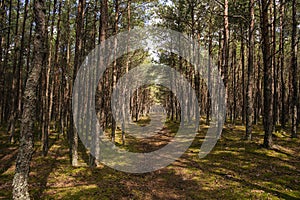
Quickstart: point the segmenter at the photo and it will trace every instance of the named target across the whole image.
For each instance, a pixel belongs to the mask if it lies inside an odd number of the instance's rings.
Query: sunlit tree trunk
[[[246,106],[246,137],[244,137],[248,140],[251,140],[252,134],[253,114],[253,83],[254,79],[253,75],[254,71],[254,36],[253,38],[254,32],[254,0],[250,0],[249,3],[250,19],[251,19],[249,27],[248,46],[248,74],[247,85]]]
[[[229,52],[229,29],[228,10],[228,0],[224,0],[224,8],[223,25],[223,29],[224,27],[223,34],[223,39],[222,56],[222,60],[221,73],[224,85],[224,86],[225,92],[224,90],[225,98],[225,108],[227,107],[228,99],[228,87],[227,89],[228,83],[228,70]],[[225,115],[225,119],[226,121],[226,117]]]

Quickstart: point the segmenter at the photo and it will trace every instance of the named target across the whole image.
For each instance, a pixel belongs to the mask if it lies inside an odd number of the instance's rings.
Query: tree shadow
[[[49,138],[49,149],[46,157],[42,156],[42,152],[40,151],[36,152],[33,156],[29,181],[31,182],[30,187],[31,192],[34,199],[41,199],[43,195],[44,191],[47,187],[48,180],[50,175],[56,168],[58,164],[57,158],[61,156],[62,145],[62,141],[58,140],[57,139],[56,134],[52,134],[53,137]]]

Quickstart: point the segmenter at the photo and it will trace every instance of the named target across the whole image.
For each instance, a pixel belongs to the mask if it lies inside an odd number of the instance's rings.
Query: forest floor
[[[36,151],[33,156],[30,175],[30,193],[33,199],[164,199],[300,199],[300,139],[291,139],[288,132],[278,131],[274,134],[275,147],[271,150],[264,149],[260,145],[263,139],[263,133],[261,125],[255,126],[252,141],[248,142],[242,140],[245,131],[243,126],[225,126],[221,138],[211,153],[203,159],[199,159],[198,152],[208,127],[202,126],[201,130],[188,150],[172,164],[162,169],[153,172],[142,174],[131,174],[117,171],[102,165],[94,169],[87,167],[88,157],[82,145],[80,149],[80,167],[74,167],[70,166],[67,141],[61,136],[58,140],[57,133],[50,133],[50,149],[47,157],[43,157],[38,142],[35,147]],[[0,130],[0,199],[11,199],[12,183],[15,167],[15,160],[17,153],[17,144],[11,146],[8,142],[8,135]],[[152,151],[166,144],[178,127],[175,123],[168,122],[162,130],[158,133],[158,137],[149,140],[145,139],[138,141],[128,135],[125,147],[133,151]],[[118,130],[117,139],[120,134]]]

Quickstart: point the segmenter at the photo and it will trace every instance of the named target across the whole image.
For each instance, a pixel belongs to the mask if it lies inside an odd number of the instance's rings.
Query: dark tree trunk
[[[274,129],[275,131],[275,126],[278,122],[278,83],[278,67],[276,61],[276,54],[277,56],[276,49],[276,19],[277,15],[276,8],[276,0],[273,0],[273,14],[272,33],[272,45],[273,43],[272,52],[273,58],[272,62],[273,66],[273,73],[274,87],[273,106],[273,123]]]
[[[280,3],[280,36],[279,53],[280,61],[280,65],[281,89],[281,128],[285,128],[286,120],[286,89],[285,85],[284,66],[284,14],[284,8],[285,0],[281,0]]]
[[[297,9],[296,0],[292,0],[292,32],[291,51],[291,66],[292,86],[292,111],[291,115],[292,117],[292,125],[291,136],[294,138],[298,137],[297,136],[297,106],[299,100],[298,97],[298,89],[297,78],[298,74],[297,65],[297,21],[296,17],[297,17],[296,13],[297,15],[296,7]]]
[[[263,146],[266,148],[271,148],[273,143],[272,139],[273,121],[273,111],[272,113],[273,106],[272,83],[272,72],[271,57],[270,53],[269,32],[269,25],[268,27],[269,21],[268,15],[269,13],[269,1],[265,0],[261,0],[261,27],[262,47],[264,76],[264,130],[265,132],[264,137],[264,141]]]
[[[208,64],[208,80],[207,87],[208,85],[207,92],[207,99],[206,120],[206,124],[209,125],[210,118],[211,102],[211,98],[209,96],[209,92],[211,92],[210,88],[209,87],[211,84],[211,73],[212,59],[211,61],[212,55],[212,43],[211,26],[211,18],[210,16],[209,33],[209,45],[208,49],[209,53]],[[200,81],[200,76],[198,81],[199,83]]]

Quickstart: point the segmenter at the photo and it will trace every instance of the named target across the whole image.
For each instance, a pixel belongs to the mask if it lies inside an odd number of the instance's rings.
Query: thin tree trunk
[[[228,99],[228,87],[227,89],[228,81],[228,69],[229,51],[229,29],[228,10],[228,0],[224,0],[224,19],[223,17],[224,23],[224,36],[223,43],[222,62],[222,70],[221,68],[222,75],[225,91],[224,90],[225,98],[225,108],[227,107]],[[226,115],[225,117],[225,122],[226,120]]]
[[[127,50],[128,54],[126,58],[125,74],[126,73],[128,73],[129,69],[130,58],[129,54],[130,48],[129,39],[130,39],[131,21],[131,0],[128,0],[127,3],[127,29],[128,33],[127,40]],[[125,105],[127,105],[127,102],[123,102],[122,105],[122,113],[123,111],[122,117],[123,115],[122,124],[122,144],[125,145],[125,139],[126,141],[125,132],[125,117],[126,119],[125,112]],[[125,91],[123,92],[127,92],[126,89],[126,85],[124,89]]]
[[[272,50],[273,60],[272,58],[273,68],[274,91],[273,102],[273,121],[274,131],[275,129],[275,125],[277,124],[278,118],[277,119],[278,111],[278,96],[277,92],[278,82],[278,73],[276,59],[276,0],[273,0],[273,14],[272,33],[272,41],[273,45]]]
[[[11,25],[12,19],[11,21],[12,15],[12,0],[10,0],[9,3],[8,25],[8,29],[6,43],[5,54],[3,62],[3,74],[5,74],[8,72],[6,71],[9,67],[8,66],[9,60],[8,62],[9,58],[10,41],[11,35]],[[5,98],[4,103],[5,104],[8,100],[9,99],[6,99],[10,97],[9,92],[7,92],[3,87],[3,93],[2,93]],[[6,113],[5,114],[5,118],[10,115]],[[4,78],[4,79],[4,82],[9,81]],[[11,121],[11,119],[8,120]],[[11,126],[7,127],[10,128],[10,127]]]
[[[28,7],[29,0],[25,0],[24,11],[23,21],[22,28],[22,34],[20,52],[18,64],[18,71],[19,69],[18,76],[18,114],[20,117],[22,110],[22,103],[23,85],[22,77],[23,75],[23,53],[25,49],[25,41],[26,23],[27,19]]]
[[[297,63],[297,21],[296,16],[297,18],[297,12],[296,8],[297,8],[296,0],[292,0],[292,32],[291,51],[291,65],[292,85],[292,111],[291,117],[292,115],[292,120],[291,137],[296,138],[297,136],[297,105],[299,100],[298,97],[298,87],[297,78],[298,74]]]
[[[243,28],[241,25],[241,45],[240,49],[241,57],[242,73],[242,121],[243,125],[245,123],[246,113],[246,100],[245,95],[246,97],[245,92],[245,62],[244,45],[244,40],[243,36],[244,30],[243,32]]]
[[[20,0],[18,0],[17,5],[17,14],[16,21],[15,38],[14,42],[15,48],[13,63],[13,77],[11,91],[11,103],[10,124],[9,130],[10,134],[10,142],[13,143],[14,143],[14,138],[16,121],[17,113],[17,97],[19,96],[14,95],[18,92],[17,87],[18,76],[17,72],[17,68],[18,62],[17,64],[18,59],[19,49],[19,38],[18,34],[19,34],[18,30],[19,26],[19,18],[20,12],[19,14],[20,6]]]
[[[54,67],[59,65],[58,60],[58,54],[60,38],[60,29],[61,15],[61,11],[62,1],[60,0],[59,5],[58,12],[58,16],[56,30],[57,31],[55,43],[54,61],[51,67],[52,68],[51,71],[53,72],[59,69],[54,69],[56,68]],[[48,106],[49,104],[48,116],[47,131],[49,135],[50,131],[51,121],[53,106],[53,99],[55,80],[56,76],[52,76],[52,77],[49,82],[50,84],[50,93],[48,101],[49,101]]]
[[[4,71],[4,67],[2,63],[3,55],[3,51],[1,50],[0,53],[0,86],[0,90],[1,94],[3,94],[4,86],[4,78],[5,78],[3,73]],[[3,109],[4,111],[3,100],[5,98],[0,98],[0,125],[3,125],[4,120],[3,119]],[[0,30],[1,30],[5,27],[3,27],[5,19],[5,12],[1,12],[0,15]],[[3,33],[4,32],[0,31],[0,49],[2,49],[3,49],[3,42],[4,36],[3,38]],[[4,11],[5,9],[4,1],[0,1],[0,9]]]
[[[208,64],[208,80],[207,87],[208,85],[207,92],[207,101],[206,118],[206,125],[209,125],[210,118],[211,104],[211,100],[210,96],[211,88],[208,87],[210,87],[212,83],[211,82],[211,69],[212,63],[211,65],[212,59],[212,35],[211,27],[212,21],[210,16],[209,29],[209,44],[208,49],[209,53]],[[200,78],[199,76],[198,83],[200,82]]]
[[[50,111],[49,102],[50,102],[49,97],[49,88],[51,87],[50,83],[50,79],[53,78],[52,75],[53,70],[52,67],[53,63],[52,62],[52,58],[53,44],[52,44],[54,28],[56,12],[56,6],[57,0],[54,0],[53,5],[53,15],[51,20],[52,20],[50,31],[49,41],[49,53],[47,66],[45,69],[45,91],[42,92],[43,98],[43,112],[42,117],[43,115],[42,126],[42,144],[41,148],[43,153],[43,156],[47,156],[48,149],[49,125],[50,121],[49,116],[49,109]],[[49,12],[51,10],[49,5]]]
[[[254,0],[250,0],[249,3],[250,18],[251,20],[249,27],[249,33],[248,41],[249,39],[248,52],[248,73],[247,86],[246,107],[246,134],[245,139],[247,140],[251,140],[252,136],[253,113],[253,84],[254,78],[253,80],[254,66],[254,36],[253,38],[254,32],[254,19],[255,21],[254,14]]]
[[[111,85],[111,96],[115,88],[117,81],[117,71],[118,73],[117,64],[117,60],[115,56],[116,56],[117,50],[117,42],[118,42],[116,37],[115,36],[114,43],[114,60],[112,68]],[[115,15],[114,30],[114,34],[116,35],[118,31],[119,11],[119,1],[117,0],[115,0]],[[116,124],[115,118],[114,120],[113,114],[111,120],[112,126],[112,130],[111,135],[112,141],[114,144],[115,140]],[[113,110],[112,111],[113,113]]]
[[[81,63],[82,51],[82,32],[84,17],[85,0],[79,0],[78,3],[78,14],[76,20],[76,35],[75,54],[74,60],[73,79],[73,84],[75,81],[76,75],[78,70]],[[73,125],[73,120],[72,118],[71,125],[71,145],[71,152],[72,158],[71,160],[72,166],[78,166],[78,134],[76,129]],[[69,94],[72,95],[72,92]]]
[[[279,49],[280,63],[281,81],[281,128],[285,128],[286,118],[286,95],[285,79],[284,72],[284,49],[284,18],[285,12],[284,14],[285,7],[284,9],[285,0],[281,0],[280,3],[280,40]]]

